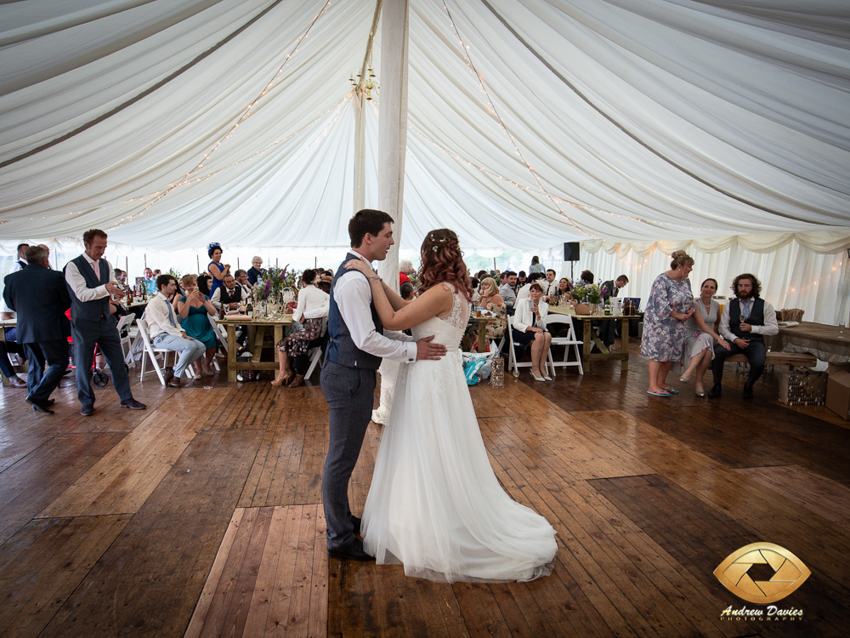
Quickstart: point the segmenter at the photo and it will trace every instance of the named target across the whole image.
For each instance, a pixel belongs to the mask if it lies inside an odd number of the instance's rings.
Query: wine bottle
[[[250,318],[253,317],[253,306],[250,300],[247,303],[246,311],[246,315]]]

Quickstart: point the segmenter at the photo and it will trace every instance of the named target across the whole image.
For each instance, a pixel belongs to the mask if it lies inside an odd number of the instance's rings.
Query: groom
[[[433,336],[414,342],[400,332],[385,336],[372,299],[371,289],[366,276],[356,270],[346,270],[343,265],[351,259],[384,260],[393,243],[392,216],[379,210],[362,209],[349,221],[349,232],[352,249],[337,270],[332,283],[328,324],[329,342],[321,375],[321,386],[330,408],[329,445],[324,467],[322,490],[327,529],[328,553],[331,557],[364,561],[373,559],[364,551],[362,541],[354,536],[360,529],[360,519],[352,515],[349,508],[348,491],[349,479],[356,464],[372,411],[377,369],[384,358],[410,363],[418,359],[439,359],[447,353],[444,345],[430,343]]]

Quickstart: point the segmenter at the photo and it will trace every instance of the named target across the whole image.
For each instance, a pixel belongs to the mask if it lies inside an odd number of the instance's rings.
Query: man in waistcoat
[[[40,246],[31,246],[26,252],[28,265],[25,269],[8,275],[5,279],[4,299],[9,307],[17,313],[17,336],[25,351],[29,362],[27,403],[32,405],[34,411],[52,414],[50,394],[58,387],[68,365],[68,347],[67,338],[70,334],[70,327],[65,313],[72,304],[63,275],[50,269],[47,250]]]
[[[107,234],[99,229],[92,229],[83,234],[85,252],[65,265],[65,279],[71,295],[71,324],[74,343],[74,356],[78,397],[82,406],[81,414],[88,417],[94,413],[95,396],[91,386],[91,370],[95,343],[108,362],[114,386],[119,396],[121,407],[138,410],[145,409],[146,405],[134,399],[130,389],[127,369],[117,329],[117,322],[109,307],[110,295],[121,298],[125,295],[115,280],[112,266],[103,257],[107,244]]]
[[[348,492],[349,479],[357,461],[372,411],[376,374],[383,358],[409,363],[419,359],[439,359],[446,354],[446,346],[431,343],[433,336],[414,342],[400,333],[384,333],[372,300],[371,289],[365,276],[357,270],[346,270],[343,265],[351,259],[384,260],[393,243],[392,217],[383,211],[364,209],[355,214],[348,225],[352,248],[338,268],[332,283],[328,324],[329,341],[321,376],[321,386],[330,409],[329,444],[324,467],[322,489],[327,528],[328,555],[332,557],[365,561],[373,558],[363,551],[362,541],[354,536],[359,533],[360,519],[352,515],[349,507]]]
[[[235,280],[234,276],[227,274],[222,281],[222,286],[218,287],[211,297],[211,301],[214,307],[218,310],[224,305],[226,311],[236,310],[240,301],[247,298],[242,287]]]
[[[764,335],[777,335],[779,330],[774,308],[760,297],[761,284],[754,275],[748,273],[737,276],[731,285],[736,297],[725,305],[721,314],[719,329],[721,336],[732,345],[729,351],[719,345],[715,345],[712,366],[714,385],[708,395],[711,399],[721,396],[723,368],[726,357],[734,354],[743,353],[749,361],[750,371],[743,392],[744,399],[753,397],[753,385],[763,373],[765,366],[766,348],[764,342]]]

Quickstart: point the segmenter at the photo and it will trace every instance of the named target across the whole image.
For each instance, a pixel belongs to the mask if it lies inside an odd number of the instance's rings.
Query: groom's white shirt
[[[353,342],[358,349],[378,357],[409,363],[416,361],[417,347],[410,337],[403,333],[385,330],[383,335],[377,332],[371,316],[370,306],[372,302],[371,288],[368,279],[353,269],[341,275],[334,285],[334,297],[341,316],[348,328]],[[368,261],[353,248],[348,251]]]

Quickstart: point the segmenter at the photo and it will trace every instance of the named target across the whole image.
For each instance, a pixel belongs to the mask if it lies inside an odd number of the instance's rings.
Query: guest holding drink
[[[207,316],[215,316],[216,311],[209,298],[198,290],[197,280],[194,275],[189,274],[181,277],[181,286],[186,293],[177,300],[177,309],[183,330],[188,336],[201,342],[206,346],[205,354],[203,362],[200,358],[193,362],[197,373],[211,376],[215,373],[211,366],[217,349],[217,338]]]
[[[516,312],[512,323],[513,339],[515,345],[531,346],[532,373],[536,382],[551,381],[551,377],[545,375],[546,359],[551,343],[552,335],[545,329],[545,320],[548,314],[548,304],[542,300],[543,291],[541,285],[535,282],[531,286],[529,290],[529,297],[517,300]]]
[[[208,272],[211,278],[209,290],[210,292],[209,296],[212,297],[217,288],[221,287],[225,276],[230,273],[230,264],[221,264],[222,253],[222,249],[219,243],[213,242],[208,247],[208,254],[212,261],[208,264]]]

